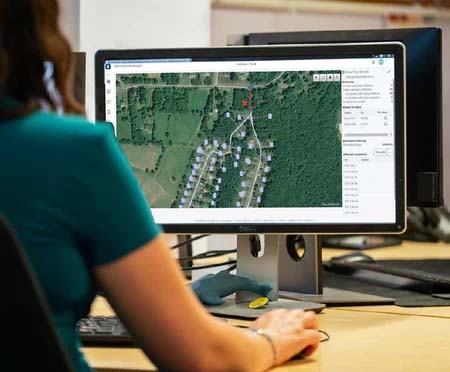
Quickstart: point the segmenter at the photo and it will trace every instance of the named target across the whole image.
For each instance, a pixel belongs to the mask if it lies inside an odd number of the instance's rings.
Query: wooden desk
[[[450,307],[416,308],[402,308],[393,306],[329,308],[319,315],[320,328],[328,332],[331,337],[330,341],[322,343],[318,353],[312,357],[304,360],[291,362],[272,370],[277,372],[310,371],[324,372],[331,371],[398,372],[450,371],[450,320]],[[129,372],[134,371],[157,371],[140,350],[132,348],[84,348],[83,350],[90,365],[99,371]],[[422,243],[405,243],[401,246],[366,251],[376,259],[395,259],[450,258],[450,245]],[[93,315],[107,315],[113,313],[106,302],[99,297],[91,310]],[[333,256],[344,254],[343,250],[324,249],[323,254],[325,260]],[[231,323],[246,323],[242,321],[230,321]]]
[[[362,252],[376,259],[390,259],[394,260],[399,259],[407,259],[411,260],[420,259],[450,259],[450,244],[440,243],[407,242],[397,246],[369,249]],[[357,252],[353,250],[337,249],[329,248],[324,248],[322,252],[322,257],[325,262],[335,256],[339,256],[348,253]]]
[[[428,259],[450,259],[450,244],[440,243],[404,242],[402,245],[377,249],[373,249],[365,250],[364,253],[369,255],[375,259],[390,259],[394,260],[407,259],[413,260]],[[349,307],[341,308],[347,310],[396,314],[411,315],[429,316],[433,317],[450,318],[450,307],[421,307],[415,308],[392,306],[359,306],[348,308]],[[353,250],[347,250],[325,248],[322,253],[323,261],[348,253],[356,252]]]
[[[450,323],[447,319],[419,316],[407,316],[396,314],[386,314],[362,311],[357,313],[353,311],[336,309],[325,309],[324,313],[319,316],[320,328],[327,331],[331,337],[330,341],[321,344],[320,350],[314,357],[303,360],[291,362],[273,370],[278,372],[303,371],[334,371],[358,372],[401,371],[409,372],[438,371],[450,371],[450,343],[449,339],[450,331]],[[85,348],[84,351],[90,364],[99,371],[157,371],[140,350],[136,349],[114,348]],[[108,313],[99,309],[106,305],[97,303],[97,310],[92,313]],[[445,309],[450,313],[450,308]]]

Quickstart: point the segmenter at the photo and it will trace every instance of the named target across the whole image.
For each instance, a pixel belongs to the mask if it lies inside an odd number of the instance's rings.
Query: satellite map
[[[247,208],[270,207],[342,207],[341,118],[341,71],[281,72],[229,72],[130,74],[116,75],[117,99],[117,137],[123,148],[151,206],[155,208]]]

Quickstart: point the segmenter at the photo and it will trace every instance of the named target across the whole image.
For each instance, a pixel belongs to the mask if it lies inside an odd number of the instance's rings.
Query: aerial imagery
[[[137,74],[117,74],[117,137],[124,150],[152,208],[181,208],[342,207],[341,86],[340,71],[286,71],[282,72],[212,72]]]

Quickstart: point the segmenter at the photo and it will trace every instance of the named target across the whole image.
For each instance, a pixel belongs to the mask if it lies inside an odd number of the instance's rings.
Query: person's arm
[[[268,369],[272,363],[271,345],[260,336],[243,331],[214,320],[204,309],[191,290],[187,286],[184,278],[168,248],[165,239],[161,236],[117,261],[94,268],[95,275],[101,287],[117,313],[148,356],[161,368],[168,371],[262,371]]]
[[[193,293],[186,284],[183,276],[172,256],[164,239],[160,236],[132,253],[115,261],[95,268],[94,273],[101,287],[117,313],[147,355],[157,366],[166,371],[263,371],[268,369],[274,364],[272,347],[269,341],[257,334],[246,330],[236,328],[216,320],[206,312]],[[279,311],[268,313],[256,322],[255,326],[265,329],[271,334],[276,348],[277,364],[285,361],[301,350],[308,348],[311,352],[316,348],[320,337],[317,331],[317,321],[313,313]]]
[[[188,286],[153,218],[150,209],[135,177],[111,130],[104,126],[86,128],[88,137],[83,143],[83,151],[78,154],[79,181],[71,183],[75,186],[72,199],[79,201],[71,206],[79,212],[74,214],[74,220],[79,222],[79,241],[83,242],[82,249],[88,265],[92,268],[98,283],[119,316],[150,358],[163,370],[190,371],[264,371],[273,364],[272,347],[269,340],[260,335],[215,321],[203,308]],[[300,350],[317,342],[313,330],[305,332],[303,328],[314,328],[314,319],[299,312],[290,312],[285,314],[279,313],[263,316],[255,325],[273,333],[273,343],[276,347],[277,363],[286,360]]]

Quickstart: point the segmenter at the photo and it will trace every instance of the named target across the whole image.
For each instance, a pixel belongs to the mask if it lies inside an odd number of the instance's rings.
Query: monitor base
[[[218,316],[247,319],[256,319],[264,313],[268,311],[279,309],[285,309],[292,310],[296,309],[311,310],[319,313],[325,308],[324,304],[305,301],[286,299],[278,299],[277,301],[269,302],[265,307],[258,309],[252,309],[248,308],[249,301],[243,301],[237,300],[233,297],[225,298],[225,304],[218,306],[207,306],[206,309],[212,314]]]
[[[329,307],[335,306],[355,306],[378,305],[387,305],[394,304],[395,299],[372,295],[371,295],[328,287],[323,287],[323,294],[308,294],[285,291],[280,291],[278,296],[282,299],[288,299],[302,301],[317,302],[325,304]]]

